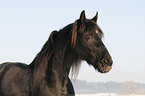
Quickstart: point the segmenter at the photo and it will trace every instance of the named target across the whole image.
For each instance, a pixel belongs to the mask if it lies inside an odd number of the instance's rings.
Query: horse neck
[[[60,82],[62,83],[62,86],[66,86],[66,83],[68,79],[68,77],[70,70],[71,66],[76,63],[79,59],[76,52],[75,53],[75,49],[73,49],[70,43],[70,40],[69,39],[65,39],[67,40],[62,42],[64,43],[60,43],[56,44],[54,53],[53,62],[52,68],[56,73]],[[60,41],[62,40],[57,40]]]
[[[47,41],[40,52],[39,52],[30,65],[29,65],[31,69],[33,69],[35,75],[40,76],[45,76],[46,75],[46,71],[48,70],[48,66],[50,70],[52,66],[51,65],[52,59],[51,59],[53,56],[53,48],[49,48],[51,47],[48,48],[48,45],[51,46],[47,43],[50,43]]]
[[[68,73],[70,69],[70,68],[73,63],[73,60],[70,58],[74,58],[73,57],[71,50],[70,51],[69,53],[67,50],[67,48],[63,48],[65,49],[59,47],[59,49],[58,47],[54,53],[53,62],[53,69],[57,71],[58,72],[63,72],[63,73],[67,71]]]
[[[76,63],[76,62],[80,60],[76,53],[74,48],[72,48],[71,43],[71,37],[70,33],[71,29],[70,30],[71,25],[68,26],[70,27],[63,28],[65,29],[58,33],[61,35],[58,35],[55,39],[55,45],[51,44],[50,39],[47,41],[42,49],[38,54],[33,61],[29,66],[30,66],[30,68],[34,70],[34,86],[38,81],[38,84],[41,80],[39,79],[43,78],[47,79],[47,83],[48,82],[54,86],[54,84],[50,82],[54,82],[51,80],[57,80],[55,81],[60,83],[56,85],[63,86],[65,88],[68,77],[69,72],[72,65]],[[60,84],[62,85],[59,85]]]

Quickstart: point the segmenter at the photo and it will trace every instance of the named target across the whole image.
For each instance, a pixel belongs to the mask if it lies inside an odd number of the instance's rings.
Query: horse
[[[0,65],[0,96],[70,96],[69,92],[73,92],[73,85],[72,87],[71,82],[68,77],[68,76],[70,72],[71,68],[77,71],[76,69],[80,66],[81,62],[81,61],[85,60],[88,64],[92,66],[101,73],[105,73],[109,72],[112,68],[112,65],[113,61],[108,51],[102,41],[103,32],[102,32],[101,28],[97,25],[98,13],[97,11],[96,15],[91,19],[87,19],[85,15],[85,11],[83,10],[80,15],[80,18],[75,21],[75,22],[68,25],[58,31],[54,31],[51,33],[49,38],[44,45],[41,50],[30,64],[27,65],[23,63],[15,62],[7,62]],[[74,96],[74,92],[72,95]]]

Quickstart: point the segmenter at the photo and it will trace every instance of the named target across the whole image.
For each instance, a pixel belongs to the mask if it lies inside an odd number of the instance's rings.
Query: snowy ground
[[[99,93],[97,94],[76,94],[76,96],[145,96],[145,95],[120,95],[113,93]]]

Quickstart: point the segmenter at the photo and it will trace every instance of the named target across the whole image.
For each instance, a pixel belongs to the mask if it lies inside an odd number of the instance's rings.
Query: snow
[[[97,94],[76,94],[76,96],[145,96],[145,95],[123,95],[112,93],[99,93]]]

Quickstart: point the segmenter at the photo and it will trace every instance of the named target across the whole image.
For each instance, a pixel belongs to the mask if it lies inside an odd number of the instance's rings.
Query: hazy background
[[[87,65],[87,63],[83,62],[77,79],[98,82],[115,81],[119,82],[128,81],[140,82],[145,83],[145,75],[144,77],[145,69],[145,42],[144,44],[145,38],[145,0],[87,0],[89,1],[83,0],[33,0],[1,0],[0,3],[0,63],[7,62],[23,62],[29,64],[40,50],[48,38],[50,33],[54,30],[58,30],[71,23],[78,19],[82,10],[86,10],[86,18],[92,18],[95,14],[97,10],[99,13],[98,24],[103,31],[105,36],[103,40],[113,59],[114,63],[113,68],[110,72],[106,74],[102,74],[94,70],[94,68]]]

